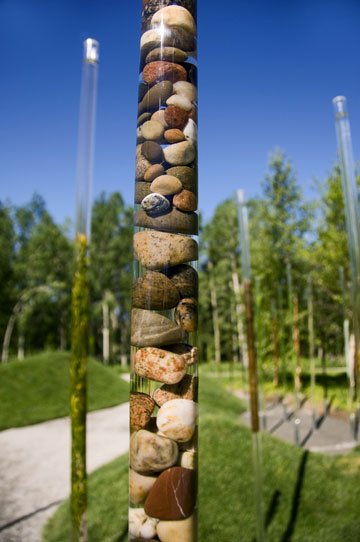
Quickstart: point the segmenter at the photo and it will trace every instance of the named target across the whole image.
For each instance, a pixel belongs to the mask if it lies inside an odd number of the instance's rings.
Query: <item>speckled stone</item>
[[[191,400],[196,401],[197,397],[198,383],[197,377],[186,374],[181,381],[176,384],[171,385],[167,384],[162,385],[161,387],[155,390],[153,394],[153,398],[156,403],[160,407],[168,401],[175,399],[187,399]]]
[[[165,196],[173,195],[178,193],[182,191],[183,187],[181,181],[175,177],[170,175],[161,175],[156,178],[151,184],[150,189],[152,192],[156,192],[161,194]]]
[[[187,81],[179,81],[173,86],[173,90],[175,94],[185,97],[191,102],[195,101],[197,97],[197,90],[195,86],[191,83]]]
[[[139,181],[135,183],[135,202],[136,204],[140,204],[145,197],[149,194],[150,194],[150,183],[146,182]]]
[[[182,129],[187,123],[189,116],[189,112],[185,110],[174,105],[169,105],[165,110],[164,116],[165,120],[169,127]]]
[[[147,159],[142,153],[142,144],[138,144],[136,148],[136,181],[140,181],[143,180],[145,172],[149,167],[151,164]]]
[[[196,25],[194,19],[189,11],[181,6],[173,5],[171,6],[167,6],[163,8],[158,10],[153,16],[151,20],[151,24],[153,27],[159,25],[163,25],[167,27],[173,28],[174,27],[183,29],[193,36],[196,32]]]
[[[140,132],[142,136],[145,140],[154,140],[154,141],[162,139],[162,137],[164,133],[164,126],[159,122],[155,120],[148,120],[143,123],[140,128]]]
[[[133,505],[137,505],[142,504],[145,500],[151,488],[155,482],[157,478],[156,476],[147,476],[140,474],[136,472],[131,468],[129,471],[129,496],[130,500]]]
[[[160,475],[150,490],[145,502],[144,507],[145,512],[150,516],[162,520],[180,520],[190,516],[193,513],[196,501],[196,480],[194,470],[176,466],[165,470]]]
[[[187,166],[177,166],[169,168],[166,172],[166,174],[175,176],[181,181],[184,188],[193,192],[196,194],[197,192],[197,178],[195,169]]]
[[[187,332],[191,333],[197,330],[198,320],[198,316],[197,301],[193,298],[186,298],[181,300],[175,309],[174,317],[177,324],[183,329]]]
[[[163,150],[165,161],[172,165],[186,165],[190,164],[195,160],[196,156],[196,149],[192,142],[188,141],[184,141],[182,142],[170,145]],[[142,149],[142,153],[146,156],[143,150]],[[147,144],[147,142],[143,144],[143,146]]]
[[[148,269],[153,270],[160,269],[188,262],[197,260],[198,254],[198,246],[196,241],[186,236],[156,231],[144,231],[138,232],[134,235],[134,255],[137,260]]]
[[[178,81],[186,81],[187,77],[187,73],[184,67],[178,64],[171,62],[159,60],[160,61],[155,61],[145,65],[142,73],[142,77],[145,83],[149,85],[153,85],[158,82],[166,80],[170,81],[174,83]]]
[[[165,102],[168,106],[172,105],[180,108],[186,111],[191,111],[192,107],[193,107],[191,102],[185,97],[181,95],[174,94]]]
[[[139,227],[150,228],[158,231],[174,233],[176,232],[189,235],[197,235],[198,231],[198,217],[196,213],[185,213],[173,207],[171,211],[166,214],[163,214],[155,216],[151,216],[142,209],[136,212],[134,216],[134,225]]]
[[[198,294],[198,275],[196,270],[190,265],[183,264],[181,265],[175,266],[168,269],[166,273],[167,275],[172,281],[178,291],[179,291],[181,298],[197,298]]]
[[[168,129],[169,127],[165,120],[165,109],[161,109],[159,110],[154,112],[151,117],[151,120],[155,120],[161,123],[164,127],[164,129]]]
[[[149,215],[154,217],[157,216],[168,213],[171,209],[171,205],[168,199],[159,193],[151,193],[142,200],[141,205],[142,209]]]
[[[151,182],[156,178],[164,174],[164,169],[163,165],[159,164],[153,164],[145,171],[144,176],[144,181],[149,182]]]
[[[194,434],[197,414],[197,405],[194,401],[186,399],[174,399],[164,403],[160,408],[157,414],[157,426],[161,435],[174,440],[177,442],[188,442]]]
[[[133,308],[131,315],[131,343],[133,346],[144,347],[161,346],[178,342],[186,342],[187,336],[186,332],[171,320],[155,312],[148,310]],[[174,383],[166,380],[163,382]]]
[[[178,209],[182,211],[191,212],[196,211],[197,207],[197,199],[194,193],[188,190],[183,190],[174,196],[173,201],[173,205]]]
[[[134,281],[132,299],[133,307],[151,310],[167,310],[176,306],[180,300],[180,296],[178,291],[171,280],[163,274],[155,271],[147,271],[143,276]]]
[[[136,353],[134,359],[134,371],[140,376],[159,382],[170,384],[175,384],[181,380],[182,380],[185,375],[187,366],[185,360],[179,355],[159,348],[145,347],[139,349]]]
[[[176,128],[172,128],[174,129],[167,129],[164,133],[164,138],[167,143],[177,143],[185,140],[185,136],[183,132]]]
[[[161,162],[164,158],[163,151],[162,147],[157,143],[153,141],[145,141],[141,146],[141,154],[151,163]]]
[[[182,355],[186,362],[188,366],[194,365],[198,362],[199,352],[198,348],[191,345],[185,344],[175,344],[173,345],[166,345],[166,349],[177,354]]]
[[[175,464],[178,456],[178,446],[173,440],[166,438],[145,430],[140,430],[132,434],[130,441],[130,464],[132,469],[142,474],[159,472]]]
[[[156,109],[165,104],[167,99],[173,94],[173,84],[169,81],[162,81],[156,84],[151,88],[148,91],[144,96],[138,107],[138,115],[142,114],[143,112],[147,112]]]
[[[146,427],[151,418],[151,416],[155,406],[155,402],[148,394],[137,392],[132,392],[130,395],[130,428],[132,431],[141,429]]]
[[[184,62],[188,56],[186,52],[174,47],[159,47],[152,50],[146,57],[145,62],[148,63],[153,62],[159,60],[163,60],[173,62]]]

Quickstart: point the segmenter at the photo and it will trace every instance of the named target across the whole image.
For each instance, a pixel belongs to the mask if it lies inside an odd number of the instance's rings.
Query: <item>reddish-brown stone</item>
[[[183,190],[174,196],[173,201],[173,205],[178,209],[182,211],[189,212],[196,211],[197,207],[197,198],[194,193],[188,190]]]
[[[164,139],[169,143],[175,143],[180,142],[185,140],[185,136],[183,132],[176,128],[172,128],[174,129],[169,129],[164,132]]]
[[[189,112],[182,109],[178,107],[173,105],[169,105],[165,110],[164,118],[167,124],[172,128],[177,128],[182,129],[186,124],[188,120],[189,116]]]
[[[193,513],[196,502],[196,475],[194,470],[188,469],[181,467],[171,467],[162,472],[152,487],[146,499],[144,507],[145,512],[148,516],[162,520],[179,520],[187,518]]]
[[[150,420],[153,411],[155,406],[155,401],[147,394],[139,392],[134,392],[130,394],[130,426],[131,430],[138,430],[146,427]]]
[[[144,67],[142,75],[143,79],[146,84],[151,85],[158,83],[158,82],[166,80],[174,83],[178,81],[187,81],[187,73],[184,67],[178,64],[166,61],[157,61],[151,62]]]
[[[162,407],[161,406],[168,401],[175,399],[186,399],[196,401],[197,399],[198,381],[197,377],[186,374],[180,382],[172,385],[166,384],[155,390],[153,394],[153,398],[158,406]]]

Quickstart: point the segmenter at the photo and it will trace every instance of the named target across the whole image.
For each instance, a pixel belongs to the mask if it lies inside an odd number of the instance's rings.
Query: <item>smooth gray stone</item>
[[[187,333],[172,321],[164,316],[153,311],[136,308],[132,309],[131,322],[131,345],[140,347],[153,346],[160,346],[177,342],[186,342],[187,337]]]

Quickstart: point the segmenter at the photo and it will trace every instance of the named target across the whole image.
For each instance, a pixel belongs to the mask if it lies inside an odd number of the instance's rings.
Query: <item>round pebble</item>
[[[171,205],[167,198],[159,193],[151,193],[142,200],[141,206],[148,215],[155,216],[164,214],[170,211]]]
[[[173,205],[178,209],[182,211],[188,212],[192,212],[196,211],[197,207],[197,199],[194,193],[188,190],[182,190],[181,192],[175,195],[173,201]]]
[[[175,93],[175,94],[180,95],[187,98],[190,102],[194,102],[196,99],[197,95],[197,91],[195,85],[187,81],[179,81],[174,84],[173,89]]]
[[[148,120],[141,125],[140,130],[142,137],[146,140],[157,140],[162,138],[164,131],[164,126],[159,122],[155,120]]]
[[[165,148],[163,153],[166,161],[167,162],[172,165],[186,165],[190,164],[194,161],[196,156],[196,152],[195,147],[191,141],[184,141],[179,143],[173,144]],[[143,146],[147,144],[144,142]]]
[[[153,181],[155,178],[163,174],[164,174],[164,167],[160,164],[153,164],[145,171],[144,176],[144,181],[149,182]]]
[[[151,183],[150,190],[157,193],[161,194],[164,196],[168,196],[176,194],[182,190],[182,183],[177,178],[170,175],[162,175],[158,177]]]
[[[171,62],[164,61],[160,60],[161,61],[155,61],[145,65],[142,73],[142,77],[145,83],[149,85],[153,85],[161,81],[166,80],[173,82],[181,81],[185,81],[187,78],[187,73],[184,67],[178,64]]]
[[[172,128],[174,129],[169,129],[164,132],[164,139],[169,143],[177,143],[185,140],[185,136],[183,132],[176,128]]]
[[[163,152],[162,148],[158,143],[151,141],[146,141],[142,144],[141,148],[141,152],[144,157],[151,162],[161,162],[163,159]]]
[[[188,98],[181,95],[174,94],[174,95],[167,99],[166,104],[169,105],[173,105],[182,109],[186,111],[190,111],[193,107],[191,102]]]

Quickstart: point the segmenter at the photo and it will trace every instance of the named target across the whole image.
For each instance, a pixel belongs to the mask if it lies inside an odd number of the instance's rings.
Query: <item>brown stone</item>
[[[158,382],[162,382],[168,384],[173,384],[179,382],[185,375],[187,366],[185,361],[181,356],[159,348],[145,347],[146,348],[141,348],[136,352],[134,360],[134,371],[140,376],[145,377]]]
[[[172,281],[180,294],[181,298],[197,298],[198,294],[198,275],[196,270],[192,266],[183,264],[181,265],[172,267],[167,270],[166,274]]]
[[[186,81],[187,77],[187,73],[184,67],[176,63],[159,60],[160,61],[149,62],[144,68],[142,73],[142,77],[145,83],[149,85],[153,85],[158,82],[166,80],[170,81],[174,83],[178,81]]]
[[[173,308],[180,300],[180,296],[178,291],[170,279],[161,273],[153,271],[147,271],[144,275],[136,280],[133,284],[133,292],[132,299],[133,307],[153,310],[167,310]]]
[[[144,177],[144,181],[148,182],[152,182],[153,180],[159,176],[163,175],[164,171],[164,167],[160,164],[152,164],[145,172]]]
[[[148,161],[152,163],[161,162],[163,159],[163,151],[161,146],[157,143],[153,141],[145,141],[141,146],[141,153]]]
[[[167,124],[172,128],[177,128],[182,129],[186,124],[188,120],[189,116],[189,112],[174,105],[169,105],[165,110],[164,118]]]
[[[140,227],[149,228],[160,231],[167,232],[176,232],[189,235],[197,235],[198,231],[198,217],[196,213],[185,213],[174,208],[166,214],[155,216],[151,216],[142,209],[136,212],[134,216],[134,225]]]
[[[196,171],[194,168],[187,166],[176,166],[169,168],[166,172],[166,174],[172,175],[176,177],[181,181],[184,188],[193,192],[196,194],[197,192],[197,182]]]
[[[153,411],[155,406],[155,401],[147,394],[138,392],[134,392],[130,394],[130,430],[138,430],[146,427],[150,420]]]
[[[169,143],[176,143],[185,140],[185,136],[183,132],[176,128],[172,128],[174,129],[169,129],[164,132],[164,139]]]
[[[136,176],[135,174],[136,181],[142,181],[144,177],[145,172],[149,167],[151,164],[142,153],[142,146],[140,143],[136,148]]]
[[[140,115],[137,120],[137,126],[139,126],[150,119],[151,117],[151,113],[147,112]]]
[[[160,407],[168,401],[176,399],[187,399],[197,401],[198,381],[197,377],[186,374],[181,381],[173,385],[167,384],[162,385],[161,387],[155,390],[153,394],[153,398],[158,406]]]
[[[169,233],[152,231],[137,232],[134,236],[134,255],[137,260],[147,268],[153,270],[165,268],[169,266],[175,266],[187,262],[197,260],[198,254],[198,246],[196,241],[186,236]]]
[[[180,342],[186,342],[187,335],[185,331],[171,320],[162,315],[152,311],[143,309],[133,308],[131,316],[131,345],[141,347],[160,346]]]
[[[180,49],[173,47],[158,47],[149,52],[144,62],[148,63],[153,62],[157,60],[164,60],[174,62],[183,62],[187,59],[188,54]]]
[[[188,469],[181,467],[171,467],[161,473],[152,487],[146,499],[144,507],[145,512],[148,516],[163,520],[179,520],[187,518],[193,513],[196,501],[196,476],[194,470]]]
[[[173,84],[169,81],[161,81],[148,90],[148,91],[144,96],[138,107],[138,114],[156,109],[165,104],[167,99],[173,94]]]
[[[172,352],[182,355],[186,362],[188,366],[195,365],[198,361],[199,355],[199,351],[197,347],[187,344],[180,343],[182,344],[166,345],[166,349]]]
[[[198,318],[197,301],[192,298],[186,298],[181,300],[175,309],[175,313],[174,314],[176,323],[187,332],[193,332],[197,330]]]
[[[135,184],[135,202],[136,204],[140,204],[145,197],[151,193],[150,190],[150,184],[147,182],[137,181]]]
[[[153,181],[150,188],[152,192],[160,193],[165,196],[168,196],[176,194],[182,191],[183,187],[181,181],[175,177],[170,175],[160,175]]]
[[[196,211],[197,207],[197,199],[194,193],[190,191],[185,189],[179,193],[174,196],[173,201],[173,205],[178,209],[182,211],[191,212]]]

